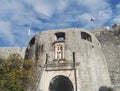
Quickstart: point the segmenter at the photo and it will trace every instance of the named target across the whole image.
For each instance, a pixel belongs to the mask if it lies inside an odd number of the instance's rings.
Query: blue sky
[[[75,28],[73,27],[81,28],[89,30],[92,30],[99,27],[108,26],[112,27],[111,26],[116,23],[120,23],[120,0],[0,0],[0,47],[15,47],[17,46],[22,47],[26,47],[28,43],[28,40],[35,34],[41,31],[46,30],[56,29],[65,28]],[[31,34],[29,37],[27,34],[29,27],[31,30]],[[95,20],[94,22],[90,22],[90,18],[94,16]]]

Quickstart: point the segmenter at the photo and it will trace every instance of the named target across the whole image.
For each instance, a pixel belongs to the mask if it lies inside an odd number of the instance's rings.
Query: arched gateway
[[[71,81],[68,77],[61,75],[57,75],[59,76],[55,76],[51,81],[49,87],[49,91],[74,91],[72,82]]]

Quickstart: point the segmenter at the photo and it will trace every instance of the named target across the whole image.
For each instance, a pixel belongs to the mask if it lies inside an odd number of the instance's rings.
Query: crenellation
[[[22,57],[24,59],[25,52],[26,48],[25,47],[21,49],[20,47],[0,47],[0,57],[6,58],[10,56],[9,55],[16,53],[19,53]]]

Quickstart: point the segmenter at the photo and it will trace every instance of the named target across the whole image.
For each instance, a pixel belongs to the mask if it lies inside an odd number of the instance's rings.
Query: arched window
[[[81,39],[87,40],[91,42],[92,42],[92,40],[91,35],[85,32],[81,32]]]
[[[56,34],[55,32],[56,38],[56,40],[61,41],[65,40],[65,33],[63,32],[57,32]]]

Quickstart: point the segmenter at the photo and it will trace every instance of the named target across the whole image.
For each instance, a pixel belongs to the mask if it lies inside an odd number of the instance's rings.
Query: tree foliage
[[[35,70],[35,65],[33,61],[29,60],[22,60],[22,57],[18,54],[12,54],[14,55],[10,55],[7,59],[0,58],[0,91],[24,91],[33,83],[35,79],[33,75]]]

